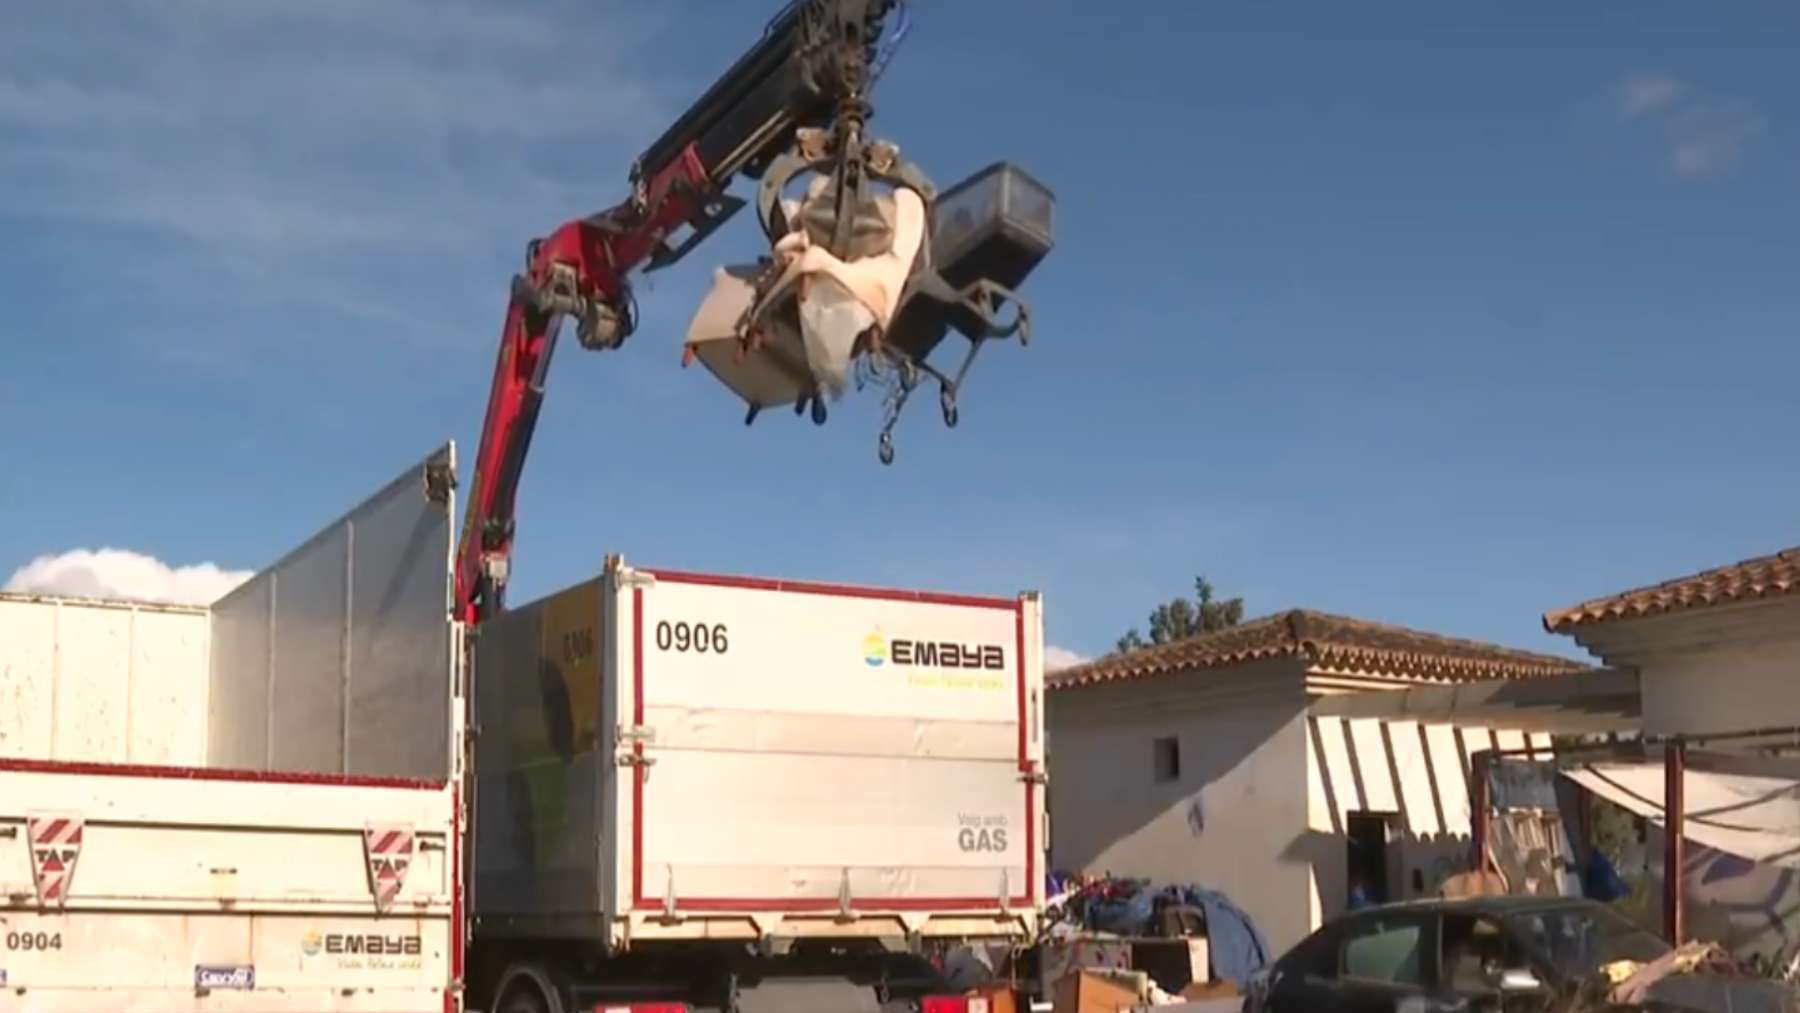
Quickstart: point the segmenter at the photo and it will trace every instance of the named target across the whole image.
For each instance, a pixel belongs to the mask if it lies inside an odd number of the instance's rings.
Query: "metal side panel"
[[[318,908],[374,914],[363,830],[387,823],[409,829],[414,839],[412,860],[396,910],[448,912],[453,882],[448,850],[454,821],[450,788],[428,782],[318,783],[215,778],[211,773],[74,764],[62,769],[0,769],[0,918],[16,908],[33,907],[36,839],[32,821],[79,820],[69,840],[75,850],[66,894],[70,910],[118,908],[185,910]]]
[[[1038,789],[1024,771],[1040,753],[1035,602],[822,586],[642,570],[654,582],[625,591],[632,601],[627,694],[648,764],[632,771],[626,812],[633,821],[628,906],[653,917],[669,908],[693,918],[709,913],[910,912],[923,917],[1034,908],[1041,867]]]
[[[600,698],[605,631],[601,623],[601,581],[591,580],[487,619],[477,631],[472,672],[476,724],[473,910],[484,930],[506,934],[536,934],[560,926],[592,924],[600,909],[600,851],[604,830],[599,795],[609,734]]]
[[[244,769],[389,777],[444,778],[450,775],[455,663],[450,608],[454,543],[454,443],[446,443],[292,552],[213,605],[207,734],[209,765]]]
[[[0,761],[0,968],[8,975],[0,1009],[80,1013],[96,1010],[359,1011],[440,1009],[457,950],[454,786],[260,780],[234,772],[71,765],[43,770]],[[407,828],[407,862],[388,911],[378,913],[364,831],[373,824]]]

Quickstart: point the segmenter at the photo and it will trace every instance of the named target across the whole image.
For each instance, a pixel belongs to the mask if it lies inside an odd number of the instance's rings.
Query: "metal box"
[[[473,902],[478,932],[542,935],[584,928],[614,948],[655,939],[786,939],[817,935],[1026,937],[1032,929],[1043,893],[1041,615],[1036,597],[983,598],[636,569],[614,559],[600,577],[487,620],[478,635],[473,664],[476,733]]]
[[[934,262],[949,283],[959,287],[984,277],[1015,289],[1052,248],[1054,241],[1054,196],[1046,186],[1015,165],[1001,161],[986,167],[937,196],[932,209],[932,253]]]

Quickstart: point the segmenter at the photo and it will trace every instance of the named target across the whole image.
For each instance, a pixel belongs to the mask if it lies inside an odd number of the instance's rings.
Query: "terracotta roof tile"
[[[1800,592],[1800,546],[1772,554],[1588,601],[1564,609],[1548,612],[1542,617],[1546,630],[1562,633],[1579,626],[1781,596]]]
[[[1452,682],[1499,678],[1541,678],[1588,670],[1591,666],[1571,659],[1518,650],[1491,643],[1444,636],[1396,626],[1308,610],[1295,610],[1253,620],[1216,632],[1096,660],[1047,674],[1047,685],[1057,689],[1116,682],[1202,668],[1214,668],[1274,657],[1297,657],[1314,666],[1385,677]]]

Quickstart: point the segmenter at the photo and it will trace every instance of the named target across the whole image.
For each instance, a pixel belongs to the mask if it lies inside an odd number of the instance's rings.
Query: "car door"
[[[1548,1005],[1549,989],[1538,989],[1516,994],[1503,994],[1499,986],[1501,972],[1509,970],[1529,971],[1541,981],[1548,980],[1546,969],[1533,960],[1513,932],[1492,915],[1474,912],[1453,911],[1444,913],[1440,938],[1440,978],[1444,995],[1449,999],[1462,1001],[1472,1013],[1539,1013]]]
[[[1375,910],[1344,930],[1338,948],[1338,972],[1335,988],[1336,998],[1328,1008],[1353,1013],[1394,1013],[1405,999],[1425,1000],[1420,1009],[1433,1009],[1436,938],[1436,920],[1430,912],[1415,910]]]
[[[1279,963],[1270,983],[1267,1013],[1394,1013],[1405,999],[1427,1000],[1421,1009],[1430,1009],[1437,929],[1432,915],[1423,911],[1377,909],[1346,917],[1303,943]]]
[[[1245,1007],[1249,1013],[1304,1013],[1332,1010],[1336,995],[1338,945],[1345,923],[1341,921],[1323,926],[1276,961],[1269,970],[1263,1004]]]

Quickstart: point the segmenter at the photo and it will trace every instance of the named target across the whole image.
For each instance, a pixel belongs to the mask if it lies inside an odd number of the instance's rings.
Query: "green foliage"
[[[1195,577],[1195,599],[1178,597],[1156,607],[1149,615],[1149,635],[1147,639],[1135,626],[1117,641],[1115,649],[1119,654],[1145,647],[1168,643],[1234,626],[1242,620],[1244,608],[1243,598],[1217,599],[1211,583],[1203,576]]]

